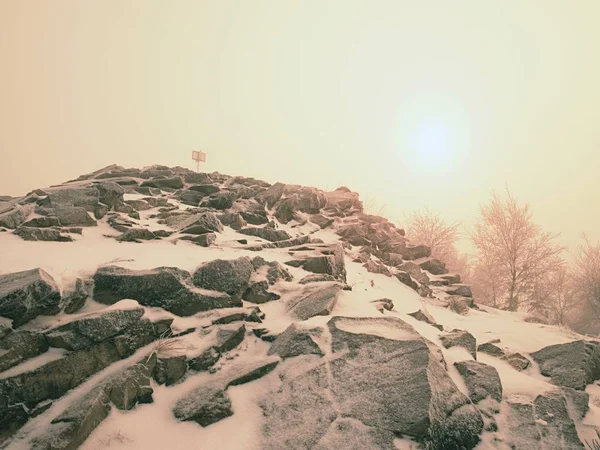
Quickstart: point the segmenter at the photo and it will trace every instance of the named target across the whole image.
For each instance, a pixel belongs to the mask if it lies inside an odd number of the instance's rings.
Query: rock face
[[[69,236],[63,235],[60,231],[56,229],[44,228],[37,228],[31,227],[21,226],[13,233],[16,235],[27,241],[40,241],[63,242],[71,242],[73,239]]]
[[[52,277],[40,268],[31,270],[8,274],[0,275],[0,316],[6,317],[13,320],[13,327],[17,327],[31,320],[39,315],[50,315],[58,313],[61,296]]]
[[[94,277],[94,299],[100,303],[112,304],[122,299],[133,299],[146,306],[161,307],[168,311],[181,316],[187,316],[212,309],[226,307],[241,306],[241,302],[225,293],[197,289],[193,287],[190,274],[183,270],[171,267],[161,267],[150,270],[136,271],[114,266],[108,266],[99,268]]]
[[[245,257],[234,260],[225,260],[219,259],[211,261],[201,266],[193,275],[193,283],[198,287],[228,294],[234,302],[238,302],[237,306],[241,306],[240,300],[243,294],[249,286],[250,278],[254,269],[250,258]]]
[[[347,438],[350,443],[365,438],[366,426],[372,439],[388,441],[390,432],[433,441],[434,448],[455,449],[472,448],[477,444],[483,425],[483,419],[464,394],[460,392],[446,373],[437,353],[431,350],[430,345],[407,324],[396,318],[368,319],[335,317],[328,322],[332,354],[330,361],[324,361],[317,356],[300,356],[297,364],[294,359],[289,361],[289,373],[283,368],[282,385],[266,395],[261,404],[265,418],[263,449],[295,448],[315,448],[323,438],[336,432],[332,427],[338,417],[359,421],[358,429],[349,428]]]
[[[336,303],[338,295],[342,288],[342,285],[336,282],[325,282],[321,283],[311,284],[306,285],[299,295],[289,300],[286,306],[292,317],[297,320],[305,320],[318,315],[329,315]]]
[[[600,378],[600,347],[595,343],[584,341],[575,341],[569,343],[552,345],[544,348],[536,352],[531,353],[532,358],[539,364],[541,374],[550,377],[554,384],[580,390],[584,390],[587,385]]]
[[[498,402],[502,402],[502,384],[497,370],[493,367],[480,362],[466,360],[468,361],[455,362],[454,365],[464,380],[469,392],[469,396],[472,402],[476,403],[488,397],[490,397]]]

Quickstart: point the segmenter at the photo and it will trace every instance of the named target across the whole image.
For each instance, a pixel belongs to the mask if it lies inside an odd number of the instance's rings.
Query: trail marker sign
[[[192,159],[196,162],[197,172],[199,172],[199,167],[201,162],[206,162],[206,153],[202,151],[192,151]]]

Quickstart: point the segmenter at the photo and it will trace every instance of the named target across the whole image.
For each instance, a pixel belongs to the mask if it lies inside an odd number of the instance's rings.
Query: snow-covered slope
[[[282,414],[277,408],[290,408],[283,432],[298,431],[298,448],[306,448],[299,434],[315,432],[317,443],[314,448],[366,448],[444,448],[432,431],[411,433],[381,425],[395,408],[358,417],[339,391],[343,382],[336,378],[336,360],[359,367],[365,355],[355,358],[337,350],[335,342],[346,333],[381,338],[381,344],[419,342],[435,362],[426,363],[432,399],[436,394],[430,365],[442,363],[446,386],[451,386],[477,416],[482,415],[485,429],[476,431],[481,436],[476,448],[582,448],[575,437],[565,437],[569,419],[575,424],[580,441],[592,440],[600,423],[600,387],[590,382],[584,390],[589,394],[589,408],[581,419],[573,410],[573,400],[565,393],[570,413],[559,425],[552,425],[553,416],[538,418],[539,395],[559,390],[557,379],[542,375],[538,363],[530,354],[548,346],[585,340],[567,329],[524,321],[526,316],[474,305],[459,314],[447,306],[454,300],[469,301],[468,295],[447,295],[451,284],[421,268],[401,268],[409,259],[426,268],[427,256],[411,255],[412,247],[400,239],[400,230],[390,232],[386,220],[363,215],[350,193],[343,189],[329,194],[297,187],[284,188],[275,202],[259,195],[273,189],[264,184],[255,192],[236,197],[231,205],[203,204],[216,193],[198,196],[199,209],[181,202],[191,185],[217,185],[217,195],[234,191],[238,184],[252,189],[255,185],[218,174],[206,175],[204,183],[186,182],[186,175],[173,169],[157,168],[148,177],[160,180],[181,176],[181,188],[159,187],[149,196],[133,190],[149,178],[134,177],[117,203],[141,207],[134,202],[152,197],[164,199],[170,206],[142,207],[134,213],[114,212],[95,214],[97,224],[69,234],[72,242],[28,241],[9,231],[0,234],[0,276],[40,268],[53,279],[64,301],[74,291],[78,280],[92,280],[100,267],[119,266],[141,274],[159,267],[175,267],[192,274],[197,289],[206,287],[197,283],[195,271],[211,261],[261,257],[267,262],[277,262],[292,276],[269,283],[268,290],[280,298],[258,304],[239,298],[240,306],[204,310],[184,317],[150,304],[143,298],[127,298],[108,304],[94,300],[98,288],[91,287],[81,307],[70,314],[65,313],[63,300],[57,314],[37,315],[11,332],[28,331],[46,336],[73,323],[111,311],[143,309],[143,319],[155,324],[169,317],[171,330],[96,372],[63,394],[49,398],[38,414],[32,414],[37,402],[24,406],[28,416],[12,427],[4,423],[5,448],[77,448],[77,440],[54,439],[61,414],[87,397],[137,363],[178,357],[188,363],[184,374],[172,383],[158,384],[155,368],[150,382],[152,403],[140,402],[129,408],[108,407],[108,415],[90,426],[85,421],[82,449],[257,449],[278,447],[272,417]],[[243,212],[250,201],[264,208],[267,228],[286,231],[290,238],[308,237],[305,244],[269,249],[269,241],[224,226],[207,247],[180,238],[187,235],[179,225],[163,223],[170,213],[190,210],[195,215]],[[476,351],[477,361],[496,370],[502,385],[502,401],[489,407],[490,397],[471,406],[473,391],[453,363],[475,359],[468,340],[453,341],[453,330],[464,330],[474,337],[477,346],[494,340],[502,355]],[[319,434],[320,425],[296,410],[312,408],[301,401],[312,384],[295,391],[286,384],[291,379],[302,379],[309,369],[324,360],[329,382],[321,397],[334,406],[334,421],[355,420],[359,424],[336,433]],[[214,385],[224,386],[232,411],[202,427],[197,419],[183,420],[175,412],[179,403]],[[301,330],[314,330],[313,341],[322,351],[321,356],[302,354],[290,358],[272,352],[273,340],[294,324]],[[288,265],[294,259],[328,257],[344,241],[342,263],[345,273],[331,276],[336,280],[299,284],[312,267]],[[78,351],[54,347],[51,340],[50,348],[0,373],[0,395],[20,375],[33,372]],[[245,325],[239,344],[219,350],[220,356],[208,369],[193,370],[189,363],[215,345],[220,329],[234,329],[239,320]],[[331,299],[300,320],[294,305],[313,286],[337,286]],[[167,231],[161,238],[131,242],[115,239],[124,234],[108,224],[116,217],[130,221],[130,228]],[[349,226],[384,223],[387,235],[353,246]],[[46,190],[16,208],[30,208],[16,228],[35,217],[47,217],[43,207],[61,208],[49,202]],[[517,404],[532,406],[530,439],[512,438]],[[253,362],[278,361],[278,366],[241,385],[230,381],[249,371]],[[273,405],[270,400],[290,388],[298,402]],[[394,396],[411,389],[412,381],[394,380]],[[282,203],[295,195],[290,220],[273,218],[286,215]],[[332,317],[362,318],[357,322],[331,326]],[[248,320],[248,312],[258,306],[263,317],[260,323]],[[243,315],[228,325],[218,325],[218,319],[239,312]],[[409,315],[420,310],[442,328]],[[391,235],[401,245],[391,250],[381,246]],[[372,429],[378,439],[365,438],[355,427]],[[255,270],[249,283],[263,278],[267,265]],[[473,448],[459,439],[445,448]],[[390,318],[396,318],[410,327],[401,332]],[[321,218],[310,218],[319,213],[332,222],[322,229]],[[393,379],[384,360],[381,375]],[[350,206],[339,207],[339,198],[350,199]],[[119,175],[101,182],[130,180]],[[390,253],[403,258],[390,264]],[[77,183],[87,190],[91,183],[84,180]],[[304,209],[303,199],[317,202]],[[358,399],[358,404],[370,406],[369,399]],[[379,266],[375,273],[365,257]],[[211,404],[206,415],[211,416],[217,407]],[[393,430],[393,440],[381,437]],[[11,327],[9,318],[2,318],[4,326]],[[235,228],[263,228],[263,224]],[[426,421],[436,424],[433,412]],[[376,301],[389,298],[391,304]],[[368,347],[369,354],[380,350]],[[522,360],[510,361],[513,354]]]

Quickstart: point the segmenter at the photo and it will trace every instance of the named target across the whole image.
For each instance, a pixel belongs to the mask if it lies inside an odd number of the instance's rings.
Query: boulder
[[[201,203],[201,206],[204,207],[213,208],[219,210],[225,210],[231,208],[236,198],[232,192],[221,191],[213,194]]]
[[[477,443],[484,424],[481,416],[465,395],[461,393],[446,372],[434,345],[423,339],[411,326],[396,318],[360,318],[334,317],[328,324],[331,340],[332,357],[326,360],[314,355],[303,355],[285,362],[280,376],[281,384],[270,391],[260,402],[264,418],[262,449],[296,448],[316,448],[325,436],[330,436],[328,445],[338,449],[341,444],[330,431],[337,418],[359,421],[377,435],[405,435],[420,440],[432,440],[434,448],[453,449],[472,449]],[[336,438],[350,439],[352,434]],[[348,448],[358,448],[354,442]]]
[[[281,224],[286,224],[294,219],[299,208],[299,200],[297,195],[293,195],[280,202],[276,209],[274,215]]]
[[[367,271],[371,273],[382,274],[388,276],[388,277],[392,275],[389,269],[383,264],[382,263],[371,260],[370,260],[363,264],[363,266]]]
[[[337,301],[338,296],[343,286],[337,282],[324,282],[305,285],[300,293],[286,302],[286,307],[288,311],[294,319],[303,321],[315,316],[322,315],[329,315],[332,311]]]
[[[277,336],[269,350],[268,355],[278,355],[283,359],[295,357],[301,355],[308,355],[312,354],[320,356],[324,356],[323,352],[313,338],[320,336],[322,332],[320,328],[309,330],[300,328],[295,324],[291,324],[285,331]]]
[[[311,214],[313,215],[309,216],[309,221],[317,225],[322,229],[324,229],[328,227],[334,223],[334,220],[325,216],[321,214]]]
[[[231,306],[241,306],[240,300],[243,294],[249,286],[250,282],[250,278],[254,269],[250,258],[246,257],[242,257],[234,260],[225,260],[219,259],[208,262],[199,267],[193,275],[193,282],[195,286],[202,288],[225,293],[231,296],[232,302],[239,303]]]
[[[129,228],[121,235],[115,238],[120,242],[132,242],[139,243],[143,240],[154,240],[158,237],[151,231],[145,228]]]
[[[516,370],[520,372],[526,369],[531,365],[530,361],[526,357],[519,353],[510,353],[500,358],[506,361]]]
[[[243,228],[239,230],[239,233],[246,235],[259,237],[266,240],[271,242],[275,242],[288,240],[292,237],[284,230],[278,230],[267,227],[252,227],[248,228]]]
[[[465,361],[455,362],[454,365],[465,382],[469,392],[469,397],[473,403],[477,403],[485,398],[490,397],[498,402],[502,402],[502,384],[497,370],[492,366],[476,361],[467,360]]]
[[[410,275],[410,274],[407,273],[402,271],[397,271],[399,272],[394,273],[394,275],[399,281],[412,289],[417,290],[419,289],[419,284],[412,279]]]
[[[562,344],[558,344],[545,347],[535,352],[531,353],[531,357],[539,364],[541,374],[550,377],[553,383],[559,386],[569,387],[578,390],[585,390],[587,385],[600,378],[600,346],[596,343],[580,340]]]
[[[459,274],[445,274],[440,276],[441,279],[445,281],[447,285],[454,284],[460,284],[461,282],[461,278]]]
[[[152,208],[152,205],[147,201],[143,199],[133,199],[131,200],[125,200],[124,203],[130,206],[136,211],[143,211],[148,210]]]
[[[169,386],[174,384],[184,376],[187,370],[186,355],[177,356],[158,358],[156,367],[154,373],[154,378],[159,385],[165,384]]]
[[[182,189],[184,186],[183,181],[181,177],[175,176],[176,177],[164,178],[160,179],[158,178],[152,179],[142,182],[141,187],[146,187],[164,189]]]
[[[180,232],[190,234],[203,234],[213,232],[222,232],[224,228],[222,224],[214,213],[207,212],[205,213],[196,214],[183,221],[179,226]]]
[[[332,275],[326,274],[311,274],[302,278],[298,283],[301,284],[306,284],[318,282],[329,282],[336,281],[334,277]]]
[[[240,213],[223,213],[218,216],[219,221],[224,225],[229,226],[235,230],[240,230],[245,227],[246,227],[247,223],[246,221]]]
[[[217,331],[216,336],[216,343],[215,347],[220,353],[224,353],[233,349],[239,345],[243,341],[246,330],[245,325],[241,324],[233,324],[220,327]]]
[[[40,228],[57,227],[61,226],[60,220],[56,217],[52,216],[48,217],[42,216],[40,217],[36,217],[27,221],[22,224],[23,227],[33,227]]]
[[[136,271],[114,266],[100,267],[94,276],[94,299],[100,303],[111,304],[123,299],[133,299],[145,306],[161,307],[166,310],[181,316],[187,316],[217,308],[241,306],[241,302],[224,293],[193,288],[191,276],[188,272],[174,267],[161,267],[149,270]]]
[[[12,367],[17,365],[26,360],[42,354],[48,350],[48,344],[42,334],[30,331],[16,331],[10,333],[0,341],[0,373]]]
[[[133,308],[135,309],[112,310],[89,314],[81,318],[53,328],[46,333],[46,337],[50,345],[54,347],[67,349],[72,351],[88,348],[95,344],[116,336],[123,332],[141,319],[144,314],[144,308]]]
[[[443,334],[439,337],[442,344],[446,349],[457,346],[465,348],[473,357],[476,361],[476,340],[474,336],[468,332],[464,330],[458,330],[456,329],[451,332],[447,332]]]
[[[192,190],[186,190],[181,193],[179,197],[180,201],[185,204],[193,206],[198,206],[205,196],[203,193]]]
[[[307,271],[319,274],[328,274],[340,281],[346,282],[346,275],[344,249],[341,244],[330,245],[326,244],[315,244],[305,247],[291,248],[290,252],[295,258],[284,263],[293,267],[300,267]]]
[[[96,226],[97,224],[96,220],[90,216],[86,208],[79,206],[57,206],[48,211],[49,212],[57,217],[62,226],[82,226],[80,227]]]
[[[445,264],[439,260],[434,258],[430,258],[423,261],[418,264],[421,269],[429,271],[432,275],[440,275],[448,273],[448,271]]]
[[[69,236],[63,235],[60,230],[49,228],[36,228],[30,227],[22,226],[14,231],[14,234],[20,237],[26,241],[38,241],[61,242],[71,242],[74,240]]]
[[[279,295],[271,292],[268,292],[269,284],[267,280],[260,280],[262,281],[251,282],[250,286],[246,290],[242,296],[243,299],[252,303],[260,304],[275,300],[282,298]]]
[[[6,317],[13,320],[13,327],[17,327],[33,319],[39,315],[52,315],[59,312],[59,305],[61,297],[53,278],[40,268],[19,272],[0,275],[0,316]]]
[[[472,292],[470,286],[463,284],[455,284],[457,285],[452,285],[446,288],[446,292],[450,295],[453,295],[465,297],[472,298]]]
[[[178,239],[183,240],[193,242],[193,243],[202,247],[209,247],[215,242],[217,237],[216,234],[211,232],[212,233],[206,233],[198,235],[184,236]]]
[[[206,173],[196,172],[188,172],[184,174],[184,178],[186,183],[210,183],[213,181],[210,174]]]
[[[220,191],[220,190],[219,186],[212,184],[201,184],[199,185],[193,185],[188,188],[188,190],[193,192],[197,192],[201,194],[204,196],[210,195]]]
[[[276,203],[280,200],[283,194],[286,185],[278,182],[271,186],[266,190],[259,194],[254,197],[260,203],[267,206],[270,209],[274,207]]]
[[[421,258],[426,258],[431,256],[431,248],[424,245],[419,245],[415,246],[407,246],[399,250],[405,260],[413,260]]]
[[[488,354],[492,356],[499,357],[501,357],[505,355],[505,353],[503,349],[491,342],[481,344],[477,347],[477,351],[480,352]]]
[[[443,326],[437,323],[433,317],[426,311],[420,309],[412,313],[408,313],[408,315],[416,319],[417,320],[424,322],[437,328],[438,330],[443,331]]]
[[[56,209],[64,208],[69,209],[70,207],[83,208],[87,211],[93,212],[99,203],[99,190],[95,187],[83,186],[85,187],[60,187],[48,193],[47,197],[42,200],[38,201],[38,204]]]
[[[110,182],[106,181],[106,182],[93,183],[93,187],[96,188],[99,194],[99,201],[103,204],[110,208],[114,207],[118,203],[123,202],[124,189],[119,183],[115,182]],[[129,184],[137,184],[136,180],[130,180],[134,182]]]
[[[5,212],[0,213],[0,226],[10,229],[16,229],[26,221],[27,217],[31,214],[32,208],[27,206],[23,207],[21,206],[17,206]]]

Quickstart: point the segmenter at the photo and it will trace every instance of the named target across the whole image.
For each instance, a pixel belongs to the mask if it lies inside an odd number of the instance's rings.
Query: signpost
[[[206,162],[206,153],[202,151],[192,151],[192,158],[196,163],[197,172],[199,172],[200,163],[202,162]]]

